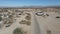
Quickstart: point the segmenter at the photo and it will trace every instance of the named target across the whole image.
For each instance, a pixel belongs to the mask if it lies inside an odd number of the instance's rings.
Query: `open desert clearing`
[[[55,12],[44,12],[50,15],[48,16],[39,16],[35,15],[37,19],[39,26],[40,26],[41,34],[50,34],[48,33],[53,34],[60,34],[60,26],[59,28],[60,24],[60,18],[55,18],[58,16],[60,16],[60,14]],[[50,31],[49,33],[47,32]]]

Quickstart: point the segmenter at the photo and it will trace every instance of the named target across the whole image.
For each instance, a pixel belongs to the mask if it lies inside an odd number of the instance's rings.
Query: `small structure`
[[[45,14],[42,12],[37,12],[36,15],[41,16]]]

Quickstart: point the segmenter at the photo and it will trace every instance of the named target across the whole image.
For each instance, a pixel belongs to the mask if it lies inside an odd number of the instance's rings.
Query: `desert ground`
[[[60,26],[59,28],[60,24],[60,19],[57,19],[56,16],[60,16],[60,14],[53,12],[45,12],[49,14],[49,16],[44,16],[46,17],[42,16],[36,16],[36,18],[40,28],[40,33],[43,34],[48,34],[48,32],[46,31],[48,31],[52,32],[49,34],[60,34]]]
[[[11,26],[6,28],[5,25],[6,25],[5,23],[4,27],[0,29],[0,34],[13,34],[14,29],[18,28],[22,28],[25,32],[28,32],[25,34],[34,34],[33,29],[33,23],[31,23],[31,25],[22,24],[18,23],[23,20],[25,20],[26,14],[22,15],[21,15],[17,17],[14,17],[14,20],[12,21],[14,21],[12,25]],[[29,12],[30,14],[32,13],[30,12]],[[30,21],[33,22],[33,20]],[[16,19],[16,20],[15,21],[15,19]]]
[[[1,22],[0,25],[0,34],[14,34],[14,30],[17,28],[22,28],[24,33],[25,34],[60,34],[60,18],[55,18],[58,16],[60,16],[60,14],[57,10],[59,9],[56,9],[57,12],[55,12],[55,8],[53,11],[52,9],[45,11],[47,10],[41,10],[37,9],[39,10],[32,9],[34,10],[30,9],[31,10],[27,9],[8,9],[8,14],[12,14],[13,16],[12,21],[13,21],[11,25],[9,24],[11,26],[7,26],[6,28],[7,22],[5,25],[4,22],[1,29]],[[38,12],[40,12],[45,13],[44,14],[40,16],[35,14]],[[47,13],[48,15],[49,16],[46,15]],[[25,17],[28,16],[27,18]],[[7,21],[9,21],[8,19]],[[4,10],[5,12],[5,9]],[[0,9],[0,11],[1,11],[1,10]],[[42,12],[42,11],[43,11],[44,12]],[[3,12],[2,11],[2,13],[3,13]],[[29,18],[30,18],[30,19],[29,20]]]

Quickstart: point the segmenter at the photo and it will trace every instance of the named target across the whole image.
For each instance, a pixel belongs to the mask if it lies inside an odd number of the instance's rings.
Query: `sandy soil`
[[[41,32],[43,34],[47,34],[47,31],[50,30],[52,34],[60,34],[60,18],[57,18],[55,17],[59,15],[60,17],[60,14],[53,12],[46,12],[50,15],[49,16],[41,17],[40,16],[36,16],[38,22],[40,26]]]
[[[47,31],[50,30],[52,34],[60,34],[60,19],[56,18],[57,15],[59,15],[60,16],[60,14],[54,12],[47,12],[49,14],[49,16],[45,16],[46,17],[38,16],[36,15],[37,22],[38,21],[40,28],[42,34],[47,34]],[[17,20],[16,21],[14,21],[14,23],[11,26],[6,28],[6,27],[4,27],[2,29],[0,29],[0,34],[13,34],[13,31],[15,28],[17,28],[17,27],[22,27],[24,31],[27,31],[27,34],[34,34],[34,25],[33,24],[34,24],[33,19],[32,19],[32,23],[31,26],[27,26],[27,25],[19,24],[19,22],[24,19],[24,16],[21,16],[21,18],[17,18]],[[32,13],[31,13],[32,14]],[[32,15],[33,16],[33,15]]]

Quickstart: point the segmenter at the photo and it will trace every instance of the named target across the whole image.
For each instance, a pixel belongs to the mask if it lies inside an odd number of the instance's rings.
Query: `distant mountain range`
[[[1,8],[60,8],[60,6],[24,6],[22,7],[0,7]]]

